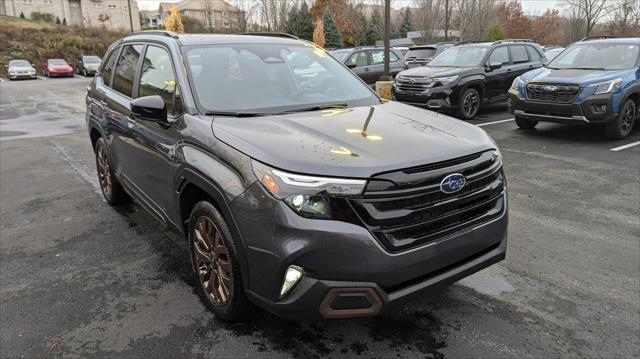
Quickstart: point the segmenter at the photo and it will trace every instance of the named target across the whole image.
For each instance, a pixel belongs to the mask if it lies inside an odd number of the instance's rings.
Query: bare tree
[[[287,0],[259,0],[259,3],[261,19],[268,31],[284,31],[285,29],[286,18],[290,7],[296,5],[296,2]]]
[[[444,23],[443,19],[444,11],[444,1],[438,0],[413,0],[416,7],[415,14],[415,21],[416,19],[415,28],[419,31],[422,38],[425,42],[429,42],[438,38],[440,29],[442,29]]]
[[[496,0],[455,0],[455,8],[457,11],[458,28],[460,32],[460,36],[462,40],[481,40],[484,36],[490,26],[493,19],[493,13],[496,7]]]
[[[584,19],[584,36],[589,36],[595,25],[606,16],[610,14],[612,7],[608,6],[608,0],[564,0],[564,5],[571,9],[576,9],[578,14]]]
[[[244,32],[248,31],[250,23],[254,23],[257,22],[256,15],[258,11],[259,5],[255,0],[231,0],[230,3],[234,6],[240,10],[230,15],[234,18],[239,31]]]
[[[570,7],[565,9],[566,29],[567,42],[571,43],[580,40],[584,35],[586,26],[586,22],[583,16],[581,11],[576,7]]]
[[[620,0],[613,3],[611,9],[613,18],[610,24],[614,33],[623,36],[629,35],[631,36],[640,34],[640,0]]]

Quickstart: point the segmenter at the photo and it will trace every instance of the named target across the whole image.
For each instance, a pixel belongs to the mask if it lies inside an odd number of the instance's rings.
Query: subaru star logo
[[[547,85],[543,87],[544,90],[548,92],[553,92],[557,90],[557,87],[553,85]]]
[[[440,186],[441,191],[446,194],[450,194],[455,193],[461,190],[464,186],[466,182],[466,178],[461,174],[455,173],[447,176],[441,181]]]
[[[409,79],[410,83],[414,84],[415,82],[416,84],[416,80],[412,78],[413,79]]]

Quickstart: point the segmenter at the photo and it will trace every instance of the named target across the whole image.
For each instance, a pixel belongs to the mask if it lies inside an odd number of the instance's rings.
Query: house
[[[243,30],[242,22],[244,21],[244,12],[238,8],[222,0],[186,0],[179,3],[161,2],[158,11],[163,23],[167,18],[171,10],[175,7],[179,10],[183,18],[188,18],[193,20],[200,25],[201,28],[211,32],[218,32],[222,33],[237,32]]]
[[[136,0],[0,0],[0,14],[4,14],[17,17],[22,13],[27,18],[31,18],[31,14],[35,12],[53,15],[53,19],[58,18],[61,22],[66,20],[67,25],[74,25],[92,27],[102,27],[113,30],[136,31],[140,31],[140,23],[138,19],[138,8]]]
[[[157,29],[164,26],[164,21],[162,18],[160,11],[158,9],[154,10],[143,10],[139,11],[141,28],[146,29]]]

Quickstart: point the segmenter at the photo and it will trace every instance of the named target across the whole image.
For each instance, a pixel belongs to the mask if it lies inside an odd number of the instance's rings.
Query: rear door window
[[[369,50],[371,57],[372,61],[372,65],[379,65],[384,63],[384,50],[380,49],[381,50]],[[394,62],[399,60],[398,56],[392,51],[389,52],[390,62]]]
[[[511,54],[513,61],[513,63],[522,63],[530,61],[528,56],[527,51],[523,45],[513,45],[515,46],[510,46]]]
[[[123,49],[116,65],[115,74],[112,87],[115,90],[128,97],[132,97],[133,85],[137,67],[143,47],[143,45],[126,45]]]
[[[102,71],[102,76],[104,84],[109,87],[111,86],[111,79],[113,71],[114,66],[120,50],[119,46],[118,48],[111,52],[110,56],[109,57],[105,63],[104,67]]]
[[[526,49],[529,54],[529,56],[531,59],[531,61],[536,61],[540,59],[541,57],[541,56],[535,48],[531,46],[526,46]]]
[[[365,51],[360,51],[351,55],[351,57],[347,60],[346,64],[349,65],[355,65],[356,67],[367,66],[368,64],[368,60],[367,55]]]

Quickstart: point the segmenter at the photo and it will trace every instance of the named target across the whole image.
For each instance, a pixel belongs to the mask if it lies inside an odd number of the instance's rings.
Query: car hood
[[[403,71],[399,74],[400,76],[417,77],[443,77],[459,75],[465,74],[471,71],[471,68],[451,67],[431,67],[428,66],[424,67],[419,67],[413,68]]]
[[[71,67],[67,65],[49,65],[48,68],[54,70],[61,70],[59,71],[70,70],[71,68]]]
[[[590,70],[568,69],[559,69],[541,68],[529,72],[522,76],[521,79],[527,82],[548,82],[559,83],[576,84],[583,87],[593,84],[611,80],[616,78],[623,77],[634,70],[618,70],[610,71]]]
[[[342,177],[367,178],[378,173],[412,167],[450,159],[495,148],[493,142],[482,129],[464,122],[441,114],[394,102],[387,102],[377,106],[329,110],[250,118],[216,117],[212,123],[213,134],[220,140],[259,161],[280,169],[298,173]]]
[[[35,69],[33,67],[29,66],[13,66],[9,68],[9,71],[34,71]]]

